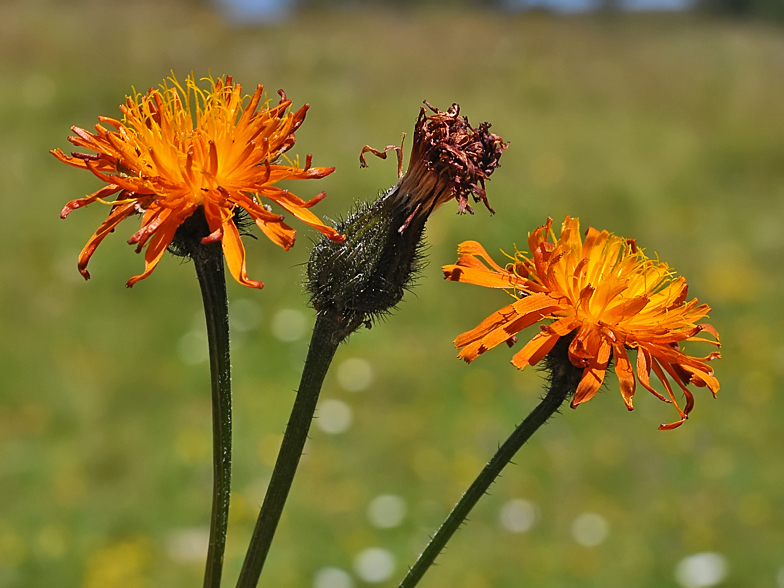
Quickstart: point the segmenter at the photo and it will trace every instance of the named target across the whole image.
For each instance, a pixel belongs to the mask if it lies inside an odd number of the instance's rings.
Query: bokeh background
[[[476,238],[492,252],[525,246],[527,234],[551,215],[558,223],[568,214],[636,240],[688,278],[692,294],[712,305],[711,321],[721,332],[724,358],[715,365],[722,387],[718,400],[700,388],[691,420],[674,432],[658,432],[657,424],[676,420],[675,410],[641,391],[631,414],[623,406],[614,374],[590,403],[559,415],[525,447],[422,583],[427,588],[726,586],[756,588],[784,587],[784,406],[780,381],[784,371],[784,277],[784,31],[777,22],[697,12],[622,12],[612,3],[595,12],[514,11],[512,6],[374,6],[313,3],[284,10],[265,23],[218,5],[181,1],[20,0],[0,3],[0,250],[0,587],[152,588],[201,585],[211,489],[210,401],[205,336],[199,293],[192,267],[168,255],[150,278],[128,291],[123,285],[144,263],[124,241],[137,229],[131,220],[105,241],[91,262],[92,280],[86,283],[76,271],[76,256],[107,211],[97,204],[59,220],[63,203],[98,189],[98,179],[57,162],[47,150],[66,148],[70,125],[92,128],[99,114],[115,116],[126,93],[158,85],[167,75],[232,75],[249,90],[263,82],[272,97],[282,87],[296,105],[312,104],[293,152],[338,169],[330,178],[294,186],[302,198],[328,191],[316,212],[333,220],[395,182],[395,164],[378,160],[360,171],[357,157],[364,144],[383,147],[410,133],[423,98],[444,109],[456,101],[474,124],[487,120],[511,144],[487,189],[497,215],[456,216],[448,204],[429,223],[428,267],[394,316],[342,345],[326,382],[317,420],[265,573],[267,586],[337,588],[395,585],[439,523],[498,445],[540,398],[542,374],[510,367],[511,351],[501,347],[468,366],[456,360],[451,340],[506,302],[505,293],[442,281],[440,265],[454,262],[457,243]],[[233,330],[235,433],[234,486],[225,583],[233,586],[291,408],[313,318],[300,283],[314,233],[301,224],[298,245],[286,254],[263,239],[247,242],[250,275],[267,283],[260,293],[229,282]],[[756,4],[728,3],[718,11],[752,14]]]

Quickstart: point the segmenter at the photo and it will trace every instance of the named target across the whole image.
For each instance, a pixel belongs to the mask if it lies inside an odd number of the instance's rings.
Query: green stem
[[[558,409],[569,395],[574,392],[579,375],[578,371],[565,365],[565,369],[552,369],[552,377],[548,391],[542,400],[499,448],[451,512],[428,544],[406,576],[399,584],[399,588],[413,588],[433,564],[452,536],[465,521],[469,513],[521,447]]]
[[[314,328],[308,353],[297,394],[274,469],[237,584],[237,588],[255,588],[257,584],[274,536],[298,466],[316,407],[321,387],[338,345],[343,338],[341,328],[335,316],[330,313],[319,313]]]
[[[226,539],[230,496],[231,472],[231,382],[228,309],[222,249],[219,243],[205,245],[198,243],[191,247],[189,253],[194,262],[202,294],[208,334],[212,397],[213,443],[213,496],[208,553],[203,588],[216,588],[220,587]]]

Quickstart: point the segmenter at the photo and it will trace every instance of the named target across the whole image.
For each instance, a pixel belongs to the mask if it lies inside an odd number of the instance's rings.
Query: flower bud
[[[428,215],[453,198],[458,202],[458,213],[473,212],[469,202],[469,195],[477,202],[482,201],[490,212],[494,212],[487,201],[485,182],[499,165],[500,155],[509,145],[491,131],[489,123],[482,123],[476,130],[460,115],[457,103],[444,112],[426,103],[432,114],[422,107],[415,128],[408,170],[393,186],[372,203],[363,203],[344,221],[335,228],[347,238],[341,244],[322,238],[315,244],[308,265],[306,286],[311,296],[311,303],[318,312],[333,312],[343,326],[343,338],[364,324],[370,328],[372,320],[391,311],[401,300],[422,265],[423,234]],[[401,148],[388,147],[382,152],[366,146],[359,159],[365,167],[364,153],[368,151],[382,158],[391,150],[397,150],[400,168]]]

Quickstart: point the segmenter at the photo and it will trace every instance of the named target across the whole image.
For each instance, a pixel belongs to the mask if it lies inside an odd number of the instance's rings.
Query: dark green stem
[[[521,447],[558,409],[567,397],[574,392],[580,372],[568,365],[561,365],[562,369],[553,369],[549,389],[542,400],[499,448],[495,454],[468,489],[440,527],[407,575],[399,584],[399,588],[413,588],[433,564],[452,536],[465,521],[469,513]]]
[[[274,469],[237,584],[237,588],[255,588],[257,584],[274,536],[298,466],[316,407],[322,384],[340,341],[344,338],[342,329],[333,313],[319,313],[314,328],[300,384]]]
[[[212,397],[213,435],[213,496],[208,553],[204,581],[204,588],[216,588],[220,587],[226,539],[230,496],[231,472],[231,386],[228,305],[225,280],[223,256],[220,243],[204,245],[199,242],[188,249],[194,262],[202,294],[208,334]]]

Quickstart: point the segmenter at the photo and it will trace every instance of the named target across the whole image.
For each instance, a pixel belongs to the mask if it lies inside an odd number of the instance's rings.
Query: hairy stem
[[[302,454],[323,382],[336,350],[343,337],[341,328],[333,313],[320,313],[317,317],[299,387],[272,476],[249,546],[237,585],[238,588],[256,588],[284,507]]]
[[[428,544],[406,576],[399,584],[399,588],[413,588],[433,564],[455,532],[462,525],[473,508],[521,447],[558,409],[567,397],[575,391],[580,372],[568,365],[558,365],[551,368],[551,379],[549,389],[541,401],[500,447],[459,501]],[[561,353],[561,344],[552,351]]]
[[[188,243],[188,252],[194,263],[201,290],[205,312],[208,338],[212,396],[213,446],[213,493],[209,543],[204,582],[204,588],[219,588],[221,579],[226,539],[230,496],[232,435],[231,426],[231,383],[228,304],[226,290],[223,256],[220,243],[204,245],[197,241]]]

